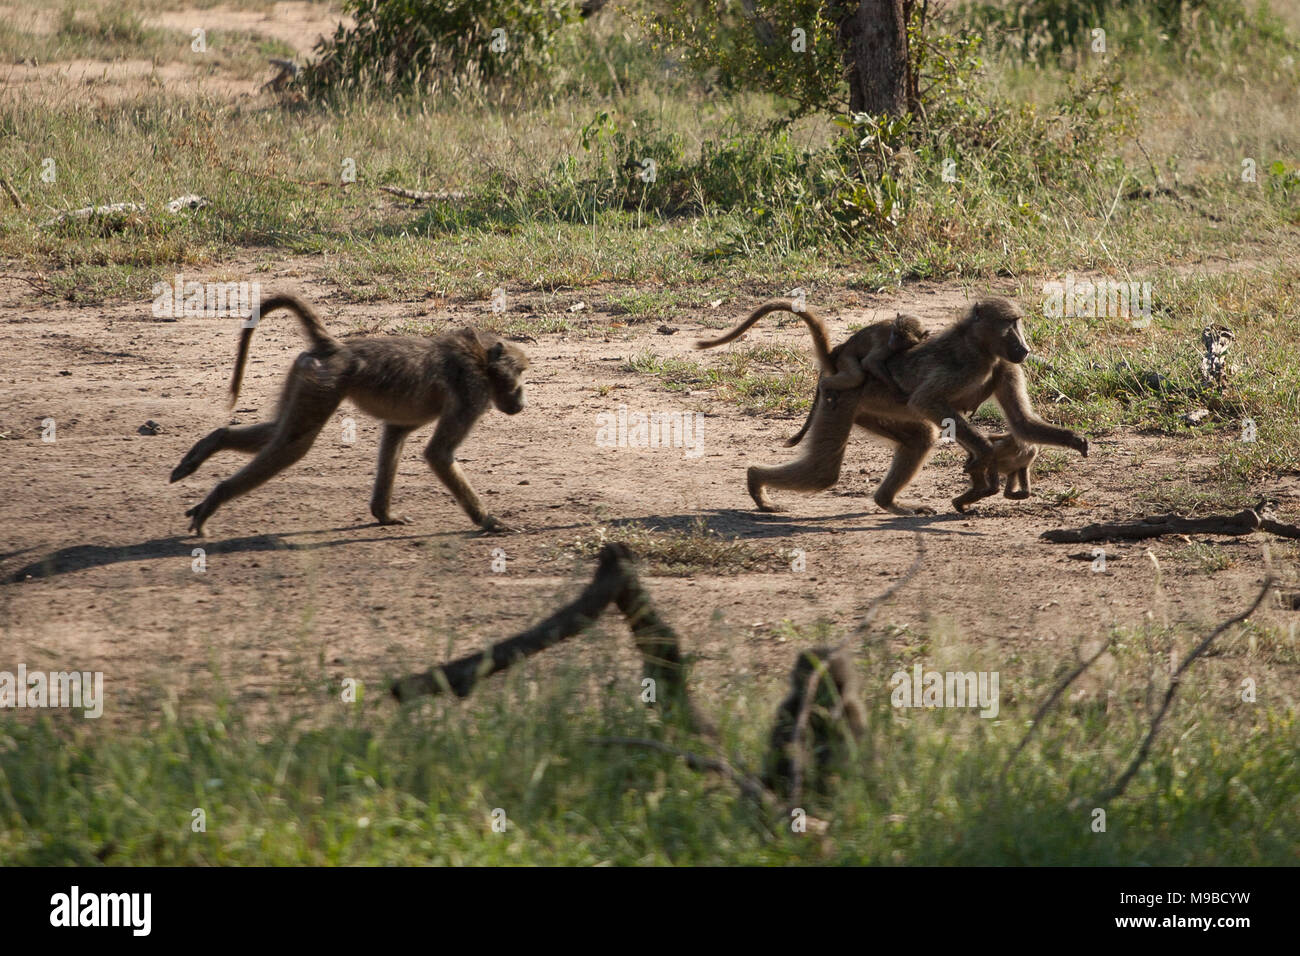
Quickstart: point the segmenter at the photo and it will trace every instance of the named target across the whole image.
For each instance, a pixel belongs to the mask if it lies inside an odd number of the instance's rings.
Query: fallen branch
[[[463,657],[425,672],[404,677],[393,684],[390,691],[401,702],[423,695],[435,695],[448,690],[462,698],[466,697],[480,679],[506,669],[524,658],[534,655],[568,637],[586,630],[626,586],[621,566],[622,546],[609,544],[602,549],[594,578],[578,598],[539,624],[493,646],[488,650]]]
[[[39,224],[38,228],[47,228],[74,219],[88,219],[92,217],[108,217],[123,216],[134,213],[146,213],[146,206],[140,203],[126,202],[120,202],[111,204],[85,207],[62,213]]]
[[[61,297],[46,284],[41,281],[19,275],[11,274],[2,274],[0,278],[12,279],[26,283],[42,294],[57,298]]]
[[[1261,517],[1252,509],[1244,509],[1234,515],[1221,515],[1198,518],[1189,518],[1174,514],[1145,517],[1137,521],[1093,524],[1076,529],[1059,528],[1043,532],[1041,538],[1054,543],[1075,543],[1112,540],[1141,539],[1171,534],[1204,534],[1238,536],[1252,533],[1262,527]]]
[[[1230,627],[1245,620],[1256,611],[1275,584],[1275,577],[1271,573],[1266,576],[1258,595],[1247,609],[1219,625],[1185,657],[1173,674],[1162,704],[1153,721],[1150,729],[1129,765],[1113,785],[1098,796],[1096,802],[1101,803],[1121,796],[1128,784],[1148,755],[1152,743],[1180,685],[1182,675],[1191,664],[1206,651],[1217,637]]]
[[[20,210],[26,210],[26,205],[19,195],[7,179],[0,178],[0,186],[15,206]]]
[[[130,202],[119,202],[110,204],[84,207],[62,213],[39,224],[37,228],[48,228],[71,220],[124,217],[133,214],[147,214],[147,204]],[[196,210],[211,205],[210,201],[204,197],[194,194],[186,194],[168,201],[163,207],[170,213],[178,213],[184,210]]]

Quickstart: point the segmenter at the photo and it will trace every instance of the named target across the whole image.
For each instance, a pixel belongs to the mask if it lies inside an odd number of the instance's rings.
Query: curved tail
[[[830,356],[830,346],[827,332],[821,319],[814,313],[797,309],[794,299],[783,298],[770,300],[756,308],[736,327],[719,338],[708,340],[698,340],[695,348],[702,349],[714,347],[731,341],[739,337],[764,316],[775,311],[789,311],[798,316],[807,324],[813,341],[813,347],[820,365],[827,374],[834,374],[836,370]]]
[[[259,303],[243,325],[230,387],[230,406],[235,404],[241,385],[252,336],[257,323],[262,315],[284,307],[295,313],[301,322],[304,331],[311,341],[313,349],[328,352],[336,351],[341,345],[325,328],[319,317],[304,301],[293,295],[276,295]]]
[[[818,403],[822,396],[822,390],[819,384],[814,396],[814,398],[804,422],[800,429],[784,443],[786,447],[792,447],[799,444],[810,428]]]

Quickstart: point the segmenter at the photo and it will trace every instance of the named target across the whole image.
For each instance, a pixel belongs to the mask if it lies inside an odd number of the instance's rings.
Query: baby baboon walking
[[[350,398],[360,410],[384,422],[370,510],[380,524],[403,524],[405,519],[390,515],[391,491],[403,442],[417,428],[437,418],[437,426],[424,452],[425,459],[473,521],[488,531],[504,527],[486,512],[455,459],[455,450],[490,404],[513,416],[525,406],[521,376],[529,362],[521,349],[490,335],[464,328],[435,337],[363,337],[343,343],[330,335],[311,308],[295,296],[279,295],[262,302],[254,317],[283,307],[295,312],[313,346],[298,356],[283,386],[276,419],[256,425],[218,428],[197,442],[171,474],[172,483],[192,474],[211,454],[227,449],[255,455],[251,462],[231,477],[218,483],[203,501],[187,511],[194,534],[202,535],[204,523],[222,504],[251,491],[304,456],[342,400]],[[231,404],[237,399],[255,323],[243,327],[231,387]]]
[[[912,480],[932,450],[940,428],[950,424],[957,440],[974,457],[969,472],[985,476],[980,495],[997,492],[996,474],[988,481],[992,445],[963,417],[992,396],[1000,404],[1012,434],[1023,442],[1069,447],[1087,456],[1088,441],[1070,430],[1048,424],[1033,413],[1020,364],[1030,353],[1021,331],[1022,312],[1016,304],[1004,298],[979,299],[958,322],[892,359],[890,370],[899,387],[910,396],[905,403],[870,377],[853,393],[856,400],[814,403],[803,457],[782,466],[750,466],[747,486],[758,508],[767,511],[777,510],[765,492],[770,487],[812,492],[830,487],[837,482],[850,433],[855,424],[891,441],[896,447],[892,465],[874,495],[875,503],[892,513],[906,515],[932,509],[899,503],[895,497]],[[815,316],[805,315],[819,358],[823,353],[827,334]],[[715,341],[730,341],[734,332]]]
[[[1022,443],[1012,434],[1001,433],[987,436],[993,446],[992,469],[997,473],[991,478],[987,475],[972,475],[972,487],[964,493],[951,501],[957,512],[964,513],[968,505],[993,493],[987,490],[990,483],[996,490],[997,474],[1008,476],[1003,497],[1019,500],[1028,498],[1031,492],[1029,470],[1039,451],[1036,445]],[[972,455],[965,464],[968,470],[974,466],[974,460]]]

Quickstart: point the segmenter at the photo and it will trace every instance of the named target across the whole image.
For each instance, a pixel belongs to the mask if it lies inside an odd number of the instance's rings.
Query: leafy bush
[[[659,48],[680,50],[683,62],[701,77],[724,90],[759,90],[793,101],[792,115],[829,111],[842,113],[848,106],[847,88],[835,25],[826,18],[826,4],[819,0],[776,0],[766,3],[761,13],[746,11],[754,5],[736,0],[667,0],[642,19]]]
[[[549,62],[555,36],[578,15],[572,0],[345,0],[344,9],[356,20],[353,28],[340,25],[333,37],[318,44],[319,58],[305,69],[304,80],[309,91],[316,93],[366,86],[418,88],[434,78],[447,75],[490,82],[505,77],[525,77]]]

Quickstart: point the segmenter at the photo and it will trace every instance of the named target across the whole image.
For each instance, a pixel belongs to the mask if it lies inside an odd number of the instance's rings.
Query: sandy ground
[[[746,464],[787,460],[782,442],[799,420],[745,416],[706,393],[676,394],[621,366],[638,351],[686,355],[705,315],[682,315],[673,336],[658,334],[655,323],[610,330],[611,316],[590,315],[590,334],[544,335],[526,346],[535,363],[528,379],[529,407],[517,417],[488,413],[460,452],[463,467],[491,509],[523,532],[490,537],[477,533],[419,456],[430,427],[408,442],[395,488],[395,511],[413,520],[405,527],[375,527],[366,511],[378,428],[346,405],[302,462],[210,519],[207,539],[188,537],[183,511],[241,464],[238,455],[215,456],[191,479],[169,486],[168,473],[196,438],[229,420],[222,404],[239,327],[236,319],[157,321],[141,303],[89,307],[21,305],[21,285],[0,285],[0,344],[7,357],[0,400],[0,580],[0,607],[9,655],[33,668],[103,670],[117,707],[155,709],[159,693],[203,696],[216,678],[241,702],[295,694],[308,684],[354,677],[370,683],[479,647],[536,621],[580,589],[592,566],[569,546],[599,524],[634,520],[661,529],[683,529],[702,517],[723,536],[738,536],[769,557],[761,571],[649,578],[653,594],[687,639],[705,685],[725,689],[756,679],[777,686],[793,655],[781,621],[845,631],[913,558],[920,534],[928,552],[922,571],[887,604],[878,621],[900,650],[935,632],[965,650],[966,666],[1000,669],[1013,687],[1018,662],[1039,643],[1068,658],[1081,642],[1148,617],[1207,625],[1247,602],[1262,576],[1262,539],[1221,539],[1233,566],[1206,575],[1180,539],[1110,546],[1105,574],[1067,556],[1083,549],[1040,542],[1042,530],[1138,513],[1128,501],[1135,485],[1206,471],[1193,440],[1127,434],[1094,435],[1094,454],[1040,479],[1029,502],[991,499],[972,517],[953,514],[947,501],[965,485],[956,452],[944,449],[926,468],[907,495],[937,508],[935,517],[899,518],[878,511],[869,496],[888,463],[888,449],[862,435],[852,443],[840,485],[813,497],[782,495],[787,514],[756,515],[743,487]],[[704,454],[690,459],[680,449],[598,448],[599,413],[631,409],[702,412]],[[270,415],[280,380],[302,343],[294,320],[281,312],[261,324],[235,420],[249,423]],[[332,329],[392,325],[416,317],[471,323],[486,301],[432,314],[411,303],[323,310]],[[611,681],[635,684],[638,670],[624,641],[588,636],[555,653],[555,661],[614,661]],[[941,325],[961,293],[938,287],[878,307],[906,307]],[[302,279],[302,263],[287,263],[280,278],[264,279],[264,295],[282,288],[325,303],[328,291]],[[1269,486],[1286,515],[1300,513],[1300,488],[1292,480]],[[802,344],[802,327],[763,327],[754,340]],[[834,318],[834,335],[871,314],[864,309]],[[1070,508],[1051,504],[1069,486],[1082,493]],[[785,551],[802,549],[807,570],[791,571]],[[346,418],[356,420],[356,443],[343,444]],[[43,420],[55,420],[55,442],[41,440]],[[505,573],[491,570],[496,547],[505,551]],[[194,571],[194,548],[205,549],[206,569]],[[150,419],[163,427],[157,436],[138,433]],[[1162,561],[1160,588],[1147,547]],[[1285,628],[1288,612],[1267,613]]]
[[[184,43],[179,60],[156,63],[149,59],[131,58],[108,61],[82,58],[57,62],[33,62],[29,57],[0,67],[0,101],[15,98],[81,99],[101,106],[153,91],[230,98],[256,96],[277,71],[268,64],[265,77],[250,79],[233,76],[225,69],[219,48],[203,54],[190,52],[188,38],[196,28],[244,33],[276,39],[293,48],[299,63],[309,59],[318,40],[333,33],[340,22],[347,22],[321,4],[299,1],[275,3],[269,10],[242,10],[219,5],[205,9],[181,9],[142,16],[146,28],[175,31]],[[0,15],[20,30],[34,35],[51,34],[58,28],[55,12],[0,5]]]
[[[686,356],[696,335],[754,304],[728,301],[715,313],[685,311],[670,321],[677,334],[660,335],[657,321],[620,328],[617,317],[588,312],[578,333],[542,335],[530,344],[529,407],[519,417],[488,413],[460,452],[463,468],[490,508],[523,533],[488,537],[475,530],[419,457],[428,426],[407,444],[396,486],[394,510],[413,519],[406,527],[376,527],[367,510],[378,428],[345,406],[302,462],[214,516],[202,541],[187,535],[184,511],[242,463],[237,455],[217,456],[187,481],[169,486],[168,474],[197,437],[229,421],[223,402],[239,327],[236,319],[159,321],[141,301],[78,308],[42,299],[21,281],[0,280],[0,627],[6,652],[0,668],[103,670],[110,716],[149,718],[165,699],[208,699],[219,686],[239,705],[300,709],[295,697],[352,676],[370,684],[482,646],[527,626],[578,592],[593,568],[571,545],[600,525],[634,520],[658,529],[686,529],[702,517],[721,535],[740,538],[759,552],[761,570],[647,578],[654,597],[686,639],[702,686],[719,695],[757,681],[777,694],[794,654],[785,621],[842,634],[911,561],[921,538],[928,554],[920,571],[881,611],[877,629],[897,652],[956,647],[962,669],[999,669],[1005,696],[1037,661],[1073,658],[1082,642],[1153,619],[1208,627],[1248,602],[1262,577],[1264,543],[1259,537],[1219,540],[1231,566],[1206,574],[1184,539],[1110,546],[1106,573],[1068,555],[1084,549],[1040,542],[1045,529],[1139,514],[1132,492],[1162,482],[1203,482],[1213,462],[1192,437],[1094,433],[1091,458],[1067,455],[1064,470],[1040,476],[1030,501],[988,500],[974,516],[955,515],[947,501],[966,486],[955,451],[941,450],[905,495],[939,509],[934,517],[898,518],[879,512],[869,497],[888,463],[888,449],[861,436],[852,443],[839,486],[815,496],[780,495],[786,514],[756,515],[743,485],[746,465],[789,460],[782,443],[799,419],[746,416],[706,392],[674,393],[623,365],[641,351]],[[470,324],[489,310],[487,301],[432,308],[419,303],[334,307],[310,260],[287,261],[261,278],[264,295],[292,290],[319,304],[333,330],[392,328],[412,318]],[[598,447],[599,414],[632,409],[701,412],[704,452]],[[249,422],[271,416],[278,384],[302,343],[295,323],[282,313],[261,324],[235,420]],[[303,51],[334,25],[315,4],[281,3],[270,13],[220,9],[159,15],[159,24],[188,29],[193,19],[275,35]],[[151,65],[126,61],[5,67],[0,84],[9,94],[31,82],[63,83],[89,99],[150,81]],[[593,680],[639,692],[638,669],[620,623],[612,620],[536,662],[537,674],[564,662],[591,669]],[[830,316],[834,338],[854,323],[904,308],[941,327],[967,298],[959,288],[921,285]],[[1282,694],[1295,698],[1294,635],[1288,652],[1250,666],[1276,670]],[[1283,516],[1300,516],[1300,483],[1291,478],[1258,489],[1277,498]],[[807,347],[803,327],[772,322],[749,339]],[[1259,619],[1286,630],[1299,616],[1270,607]],[[1295,577],[1295,549],[1273,544],[1284,571]],[[356,442],[344,444],[344,419],[356,418]],[[807,569],[792,570],[790,550],[803,551]],[[1079,492],[1069,507],[1052,504],[1070,487]],[[504,550],[506,571],[493,571],[494,549]],[[45,419],[55,421],[54,442],[41,439]],[[1224,667],[1227,680],[1243,665],[1239,654]],[[238,263],[222,263],[220,279],[237,273]],[[139,433],[148,420],[162,425],[159,434]]]

